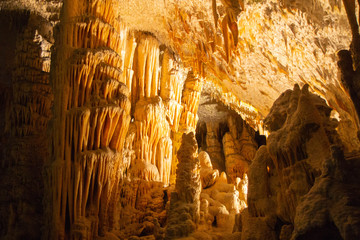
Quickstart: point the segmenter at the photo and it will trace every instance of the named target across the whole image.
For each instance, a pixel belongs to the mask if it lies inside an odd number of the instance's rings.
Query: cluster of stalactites
[[[167,110],[166,114],[168,118],[169,123],[173,132],[177,132],[179,127],[181,114],[184,108],[182,104],[182,93],[184,82],[184,80],[181,75],[178,64],[171,55],[170,50],[166,49],[163,56],[161,72],[160,93],[161,98],[162,98]]]
[[[21,137],[43,133],[46,129],[48,121],[51,116],[52,94],[49,82],[50,61],[51,55],[50,48],[53,45],[40,35],[38,31],[30,27],[24,33],[24,40],[18,42],[16,52],[16,69],[13,75],[13,98],[11,110],[6,119],[6,127],[5,131],[9,132],[13,136],[17,136]]]
[[[172,158],[172,143],[170,137],[170,129],[168,121],[166,119],[165,109],[161,97],[155,97],[153,98],[144,98],[137,102],[134,115],[136,128],[135,149],[136,160],[133,168],[136,169],[136,175],[147,180],[161,181],[168,185],[169,181]]]
[[[237,177],[243,179],[244,175],[248,171],[248,167],[255,156],[258,146],[255,140],[255,132],[245,121],[241,120],[240,122],[232,116],[229,116],[228,119],[229,132],[225,134],[222,140],[225,158],[225,164],[226,172],[233,183]]]
[[[119,196],[119,184],[127,164],[122,163],[122,151],[130,122],[130,113],[131,105],[130,100],[129,77],[132,71],[121,71],[125,68],[130,68],[128,58],[132,58],[133,45],[127,37],[125,26],[115,21],[115,14],[112,6],[113,0],[94,1],[81,1],[65,2],[61,22],[57,45],[56,64],[53,72],[55,95],[55,113],[57,117],[53,123],[53,157],[55,161],[51,163],[47,171],[49,196],[52,203],[52,221],[49,235],[54,239],[62,238],[67,234],[72,239],[92,239],[99,235],[103,235],[114,227],[115,209]],[[65,223],[68,219],[70,224],[69,232],[65,233]],[[121,52],[128,47],[130,51],[129,57]]]
[[[55,91],[55,113],[58,117],[53,121],[54,128],[52,145],[54,161],[48,172],[49,183],[48,190],[53,193],[52,202],[54,215],[52,223],[61,222],[58,226],[52,225],[53,237],[64,236],[65,219],[70,218],[70,235],[73,239],[77,236],[90,239],[114,227],[114,213],[110,213],[108,209],[99,209],[103,205],[113,209],[119,196],[115,195],[119,190],[118,184],[123,177],[138,178],[148,181],[159,181],[166,185],[170,183],[170,177],[176,174],[172,170],[174,159],[173,143],[176,139],[177,132],[194,131],[196,126],[198,106],[202,81],[191,72],[183,79],[186,72],[179,64],[170,50],[161,46],[156,38],[148,33],[130,32],[124,24],[116,18],[116,1],[108,0],[98,0],[86,1],[81,0],[72,2],[65,2],[61,19],[58,39],[56,47],[57,51],[53,76],[53,87]]]
[[[186,78],[182,95],[182,101],[184,108],[181,116],[180,123],[181,128],[183,132],[191,131],[195,132],[196,127],[198,119],[197,112],[201,93],[202,85],[202,79],[198,77],[192,72],[190,71]]]

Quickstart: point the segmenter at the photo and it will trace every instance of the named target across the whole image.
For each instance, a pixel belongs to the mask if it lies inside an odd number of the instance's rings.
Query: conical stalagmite
[[[180,148],[178,151],[178,156],[179,162],[177,168],[177,173],[175,191],[171,193],[170,208],[168,214],[168,223],[166,231],[166,239],[174,239],[187,236],[196,230],[196,225],[200,219],[200,196],[201,190],[200,167],[200,162],[198,158],[197,147],[198,149],[194,133],[191,132],[187,134],[185,132],[182,137],[182,143]]]

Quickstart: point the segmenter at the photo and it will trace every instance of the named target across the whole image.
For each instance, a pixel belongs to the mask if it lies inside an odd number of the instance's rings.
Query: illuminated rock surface
[[[339,1],[215,0],[201,1],[149,0],[1,0],[0,5],[0,202],[0,239],[174,239],[179,237],[197,239],[359,239],[359,189],[356,177],[359,173],[359,125],[360,105],[359,83],[360,43],[357,2],[349,0]]]
[[[330,238],[335,239],[351,239],[359,237],[359,202],[351,200],[359,195],[359,188],[354,186],[353,171],[358,171],[359,158],[346,159],[342,151],[342,144],[335,129],[337,121],[329,118],[331,110],[321,98],[308,92],[307,84],[301,89],[296,84],[294,89],[285,91],[274,104],[269,114],[265,120],[271,130],[266,146],[262,146],[257,152],[249,171],[249,190],[248,199],[249,209],[241,215],[242,229],[242,239],[264,239],[266,235],[270,239],[320,239]],[[344,221],[344,215],[348,216],[351,221]],[[347,179],[346,174],[350,174]]]

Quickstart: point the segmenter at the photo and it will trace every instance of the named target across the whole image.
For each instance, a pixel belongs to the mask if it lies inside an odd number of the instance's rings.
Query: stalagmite
[[[206,206],[202,206],[203,210],[201,215],[203,215],[206,223],[224,231],[231,231],[235,220],[235,216],[246,207],[246,199],[244,198],[244,194],[241,189],[237,189],[238,186],[232,184],[228,184],[226,173],[222,172],[218,179],[217,178],[215,184],[209,187],[203,189],[201,196],[202,203],[207,202]],[[241,191],[241,199],[240,194],[239,190]]]
[[[174,59],[172,58],[170,53],[168,49],[166,49],[163,56],[161,72],[160,91],[160,95],[163,100],[165,105],[167,109],[167,114],[172,131],[177,132],[179,127],[181,114],[184,108],[181,101],[182,97],[182,90],[184,82],[184,79],[182,79],[181,72],[178,65]]]
[[[245,172],[246,173],[247,172],[249,163],[239,152],[237,145],[236,145],[234,140],[230,133],[226,133],[223,138],[223,146],[225,158],[225,165],[226,171],[228,175],[231,180],[231,182],[235,182],[235,179],[238,177],[242,178]]]
[[[189,71],[185,80],[181,95],[179,90],[181,85],[175,85],[176,87],[175,89],[177,93],[176,97],[179,101],[180,97],[181,97],[182,112],[181,113],[178,131],[174,133],[173,142],[173,156],[171,173],[172,184],[176,178],[176,169],[178,162],[177,156],[177,152],[181,144],[182,140],[182,133],[186,133],[190,131],[194,132],[197,124],[198,118],[197,113],[202,85],[202,80],[194,75],[193,71]]]
[[[231,115],[228,118],[228,124],[230,132],[225,134],[222,140],[225,158],[225,164],[226,170],[230,179],[232,183],[235,183],[235,179],[238,177],[242,179],[245,173],[247,173],[249,165],[254,157],[257,150],[257,144],[254,139],[254,134],[252,129],[240,118],[236,118]]]
[[[122,0],[0,0],[0,239],[108,240],[221,239],[272,239],[276,240],[325,239],[360,239],[360,211],[358,177],[360,170],[359,138],[360,92],[359,76],[360,43],[358,11],[360,0],[317,0],[310,3],[300,0],[253,0],[245,2],[241,0],[202,1]],[[335,55],[339,58],[337,69]],[[296,84],[294,89],[284,91]]]
[[[196,225],[199,221],[200,217],[200,194],[201,190],[200,169],[200,164],[197,152],[197,145],[194,133],[192,132],[186,134],[184,133],[182,137],[182,144],[178,152],[179,163],[177,169],[177,175],[175,188],[175,192],[171,192],[170,207],[168,217],[168,223],[166,231],[166,238],[171,239],[188,236],[191,233],[196,230]]]

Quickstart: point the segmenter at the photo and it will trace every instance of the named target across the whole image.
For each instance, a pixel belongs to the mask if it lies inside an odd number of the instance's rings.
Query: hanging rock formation
[[[125,28],[115,17],[111,1],[69,1],[64,3],[58,35],[56,39],[56,57],[54,61],[53,82],[53,88],[55,92],[54,111],[55,117],[52,124],[53,133],[52,138],[52,157],[46,171],[47,175],[47,201],[51,203],[48,209],[49,222],[47,238],[56,239],[93,239],[98,236],[107,236],[114,226],[116,204],[119,198],[119,184],[123,173],[122,158],[122,151],[130,121],[130,107],[129,90],[122,78],[121,68],[123,60],[120,55],[125,39],[120,37]]]
[[[228,120],[229,132],[224,135],[223,140],[223,144],[225,159],[225,163],[226,171],[232,183],[235,183],[235,179],[238,177],[242,179],[247,172],[249,164],[250,164],[254,157],[258,147],[254,139],[255,135],[254,131],[240,118],[238,116],[237,118],[232,115],[229,115]]]
[[[135,142],[136,156],[136,160],[134,168],[140,168],[140,164],[146,169],[138,169],[139,173],[134,176],[149,180],[161,181],[165,184],[169,184],[169,180],[172,160],[172,142],[170,138],[170,127],[165,117],[166,117],[165,108],[160,97],[155,97],[153,98],[144,98],[137,102],[134,116],[136,120],[135,123],[137,129]],[[150,175],[144,172],[147,171]]]
[[[0,238],[13,239],[40,239],[42,230],[38,227],[44,225],[44,211],[43,207],[44,183],[42,172],[44,164],[49,157],[48,146],[49,138],[47,134],[47,128],[48,122],[52,116],[51,110],[53,99],[52,89],[49,83],[49,77],[51,54],[50,49],[53,43],[52,32],[52,25],[49,20],[34,13],[23,11],[0,10],[1,22],[0,33],[6,41],[2,42],[1,56],[5,58],[5,62],[1,61],[0,90],[1,99],[0,144],[1,151],[0,164],[0,186],[2,190],[0,194]]]

